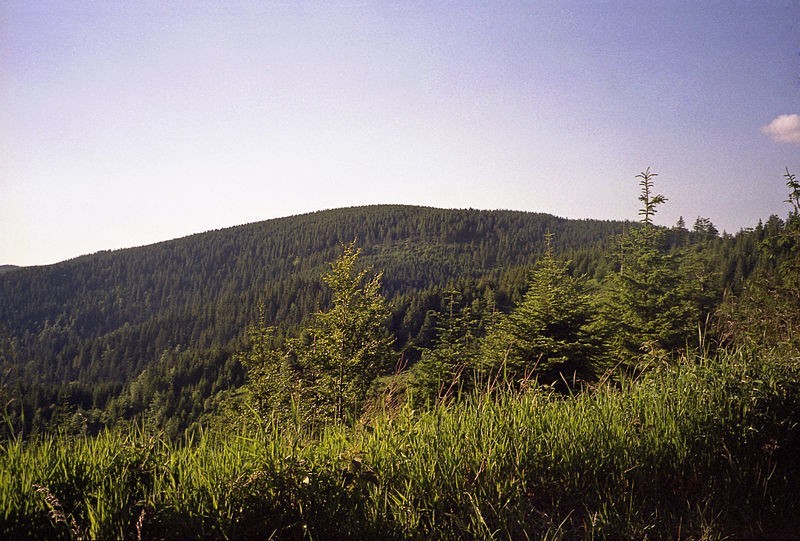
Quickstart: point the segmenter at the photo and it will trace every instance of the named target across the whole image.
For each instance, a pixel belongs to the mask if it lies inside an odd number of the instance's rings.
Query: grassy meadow
[[[783,538],[800,536],[800,428],[800,376],[796,358],[741,350],[711,355],[689,355],[677,362],[655,364],[635,379],[601,383],[569,397],[535,384],[512,390],[501,384],[487,385],[482,392],[449,399],[415,411],[408,402],[379,412],[351,427],[336,425],[312,428],[302,423],[218,425],[178,445],[150,430],[113,430],[89,438],[47,436],[0,441],[0,537],[7,539],[146,539],[150,538],[357,539],[664,539]]]

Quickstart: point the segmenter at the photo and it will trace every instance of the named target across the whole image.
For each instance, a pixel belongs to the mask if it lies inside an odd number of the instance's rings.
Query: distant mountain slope
[[[363,262],[384,271],[384,290],[389,299],[401,299],[454,281],[484,277],[533,262],[542,249],[545,232],[554,232],[557,252],[573,254],[599,249],[609,236],[622,230],[623,222],[563,219],[544,214],[504,211],[450,210],[396,205],[384,205],[329,210],[213,231],[144,247],[93,254],[49,266],[25,268],[0,275],[0,334],[15,339],[14,372],[22,381],[85,386],[119,388],[169,352],[192,350],[213,371],[210,360],[226,358],[245,328],[255,321],[261,306],[270,324],[294,325],[327,301],[319,277],[344,244],[355,239],[363,250]],[[414,335],[414,329],[402,329],[402,336]]]
[[[19,268],[18,266],[12,265],[0,265],[0,274],[4,274],[5,273]]]

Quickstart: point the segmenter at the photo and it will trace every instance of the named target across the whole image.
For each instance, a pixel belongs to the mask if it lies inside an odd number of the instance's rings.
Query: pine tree
[[[595,318],[584,278],[569,276],[569,262],[556,261],[552,247],[552,235],[548,235],[545,254],[536,264],[530,274],[528,288],[521,303],[508,315],[491,328],[484,342],[483,350],[486,361],[492,370],[503,369],[516,378],[534,375],[541,381],[546,383],[575,378],[591,379],[604,350],[601,338],[591,329]]]
[[[700,240],[711,240],[716,238],[719,236],[719,232],[710,219],[698,216],[693,226],[693,231]]]
[[[792,206],[791,214],[795,217],[800,214],[800,181],[798,181],[796,175],[790,172],[787,166],[785,176],[786,180],[786,184],[790,191],[788,199],[784,202],[790,203]]]
[[[687,230],[685,222],[683,216],[680,216],[678,220],[673,228],[671,232],[674,245],[678,247],[686,246],[689,242],[689,231]]]
[[[443,314],[437,314],[436,334],[437,338],[434,347],[425,349],[420,360],[413,366],[414,380],[414,397],[416,402],[420,404],[443,397],[456,390],[465,390],[472,382],[470,377],[464,377],[470,368],[474,368],[479,354],[479,344],[478,340],[482,326],[480,309],[461,305],[459,292],[451,291],[447,298],[447,308]]]
[[[667,201],[666,197],[660,194],[656,195],[650,195],[653,188],[653,178],[659,175],[655,173],[651,173],[649,166],[646,171],[642,172],[635,177],[640,179],[641,194],[638,199],[644,204],[639,211],[639,215],[642,216],[642,223],[646,226],[651,226],[653,218],[657,211],[657,206]]]
[[[763,237],[760,243],[760,256],[755,269],[738,297],[728,299],[719,310],[723,337],[739,344],[774,347],[779,347],[794,352],[800,349],[800,183],[787,167],[785,175],[789,196],[786,202],[792,206],[785,223],[776,216],[771,216],[766,225],[755,230]]]
[[[653,177],[658,176],[649,169],[639,174],[641,193],[638,199],[644,204],[638,213],[642,218],[640,227],[633,228],[619,238],[619,248],[615,256],[618,271],[610,276],[603,309],[604,321],[618,355],[625,361],[635,365],[637,357],[644,352],[656,350],[671,350],[683,346],[696,327],[699,317],[699,310],[694,300],[698,286],[682,274],[682,259],[680,253],[668,253],[665,231],[652,223],[652,218],[660,204],[668,200],[662,195],[651,196]]]

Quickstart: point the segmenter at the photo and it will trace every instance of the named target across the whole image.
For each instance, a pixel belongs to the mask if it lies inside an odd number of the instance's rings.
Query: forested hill
[[[241,380],[241,369],[230,360],[247,326],[255,322],[262,307],[267,323],[291,327],[327,302],[319,277],[340,252],[342,244],[355,240],[363,250],[362,261],[384,271],[384,292],[395,310],[393,330],[401,343],[418,335],[427,309],[436,301],[436,292],[447,286],[499,288],[499,297],[513,295],[524,280],[523,266],[534,261],[543,249],[545,232],[553,232],[556,252],[574,260],[578,271],[595,274],[605,240],[623,230],[623,222],[563,219],[544,214],[504,211],[450,210],[394,205],[329,210],[213,231],[144,247],[93,254],[49,266],[25,268],[0,274],[0,332],[4,346],[4,379],[35,394],[46,388],[59,395],[55,401],[78,402],[82,408],[102,408],[134,378],[152,377],[157,370],[190,373],[184,383],[205,381],[202,396]],[[43,408],[54,397],[44,394],[36,408]]]

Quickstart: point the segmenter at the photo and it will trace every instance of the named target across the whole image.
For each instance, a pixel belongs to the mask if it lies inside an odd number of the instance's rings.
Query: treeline
[[[32,438],[23,414],[9,410],[26,400],[8,379],[0,389],[10,437],[0,439],[0,532],[11,538],[308,538],[642,538],[771,538],[797,537],[800,377],[800,182],[786,170],[791,209],[786,222],[775,217],[751,230],[721,237],[709,219],[698,218],[691,232],[682,220],[672,228],[655,227],[652,219],[666,198],[656,192],[653,172],[639,174],[641,220],[595,246],[577,250],[597,272],[578,272],[554,232],[545,231],[532,261],[387,295],[389,276],[374,264],[381,249],[360,247],[358,239],[338,244],[313,281],[319,304],[294,325],[276,325],[264,303],[238,346],[200,351],[176,345],[115,391],[104,409],[85,409],[93,396],[70,382],[57,388],[76,400],[53,411],[58,434],[41,431]],[[3,360],[19,358],[17,340],[8,336],[2,343]],[[117,425],[89,438],[90,425]]]
[[[551,250],[555,257],[572,261],[565,272],[600,282],[619,264],[610,257],[617,235],[637,228],[633,223],[562,219],[547,215],[505,211],[447,210],[402,206],[376,206],[326,211],[211,232],[141,248],[96,254],[45,267],[16,269],[0,275],[0,356],[3,392],[9,396],[9,412],[17,426],[29,432],[70,419],[91,431],[121,419],[148,416],[170,424],[175,434],[218,407],[217,393],[231,391],[245,383],[244,369],[233,357],[245,347],[245,329],[261,318],[284,336],[330,302],[330,292],[318,279],[345,244],[355,241],[362,250],[361,263],[384,271],[383,288],[390,314],[387,325],[398,353],[411,365],[432,347],[455,290],[463,303],[488,302],[499,312],[508,312],[524,298],[530,267],[545,253],[547,231],[553,234]],[[664,246],[670,250],[694,251],[702,258],[718,302],[722,291],[737,291],[759,262],[757,247],[783,229],[783,222],[775,216],[755,229],[721,237],[709,221],[699,217],[692,231],[678,224],[664,233]]]
[[[722,282],[717,232],[710,220],[699,218],[694,225],[695,245],[680,222],[671,231],[654,226],[653,217],[667,198],[655,192],[655,174],[648,169],[637,176],[640,181],[641,223],[618,236],[606,256],[611,271],[599,278],[572,274],[569,262],[555,257],[552,232],[545,235],[545,252],[530,269],[522,298],[508,310],[498,310],[497,297],[489,286],[478,295],[452,290],[446,293],[444,310],[428,310],[420,331],[432,331],[411,367],[403,354],[396,363],[397,352],[387,331],[388,309],[380,292],[383,273],[357,267],[360,252],[352,242],[321,278],[332,293],[330,307],[317,312],[296,331],[285,336],[263,318],[250,331],[250,346],[239,358],[248,371],[248,397],[252,407],[271,423],[298,416],[309,424],[355,423],[384,397],[425,406],[501,382],[513,388],[546,385],[573,394],[604,380],[636,376],[694,348],[710,349],[747,344],[796,351],[800,326],[800,214],[798,210],[800,186],[787,169],[786,176],[793,208],[786,223],[771,218],[774,233],[760,240],[760,256],[752,261],[752,276],[737,284],[737,272],[749,265],[746,258],[727,263],[728,283]],[[756,232],[741,234],[742,244],[765,230],[761,225]]]
[[[196,419],[204,401],[219,391],[243,384],[242,369],[220,369],[241,347],[245,328],[255,322],[262,311],[268,323],[291,329],[330,299],[319,279],[326,262],[333,259],[342,244],[355,240],[365,248],[365,259],[386,270],[384,291],[394,304],[393,331],[401,343],[417,336],[428,310],[436,307],[437,290],[453,282],[468,290],[470,282],[485,277],[494,282],[513,275],[513,269],[533,261],[541,250],[543,231],[560,233],[559,251],[593,250],[624,227],[621,222],[571,221],[546,215],[515,212],[455,211],[403,206],[374,206],[321,212],[242,226],[135,249],[100,253],[45,267],[12,270],[0,276],[0,325],[4,386],[16,397],[14,413],[29,430],[46,425],[60,410],[91,412],[89,424],[101,425],[119,416],[128,417],[142,414],[157,401],[170,404],[161,411],[170,418],[178,409],[186,419]]]

